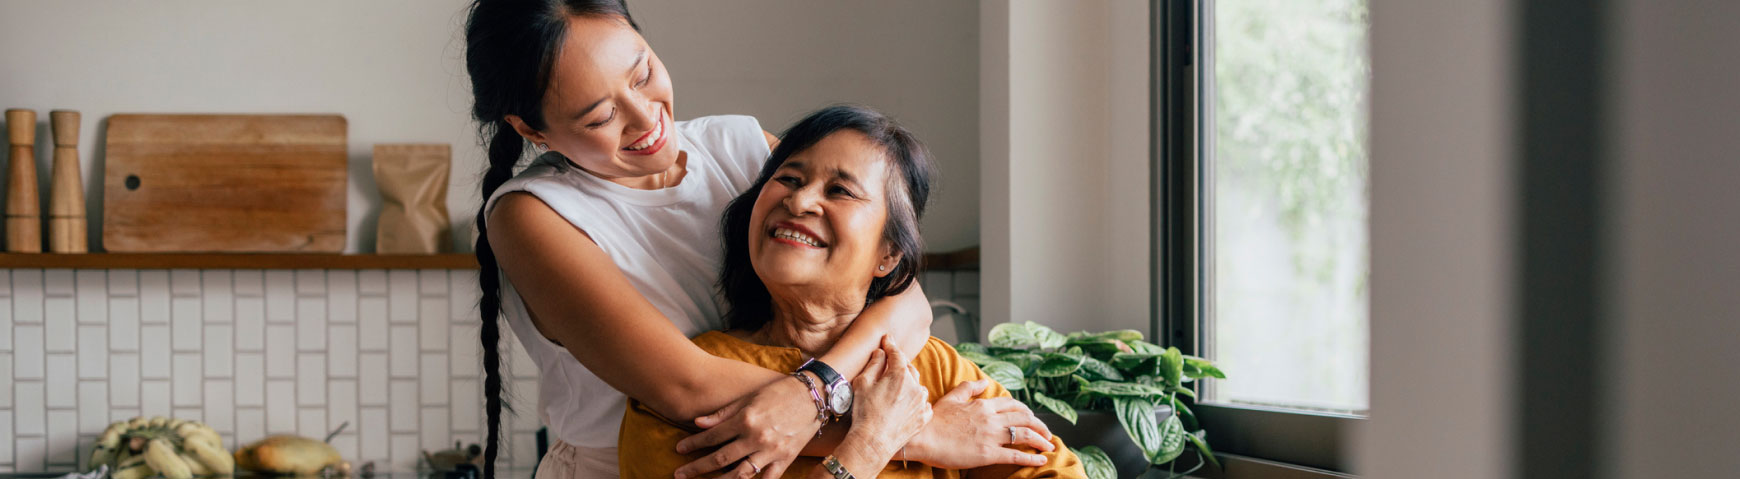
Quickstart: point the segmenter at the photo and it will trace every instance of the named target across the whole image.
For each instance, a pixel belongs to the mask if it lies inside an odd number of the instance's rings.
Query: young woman
[[[620,0],[479,0],[472,6],[466,28],[466,60],[475,102],[473,112],[488,148],[489,166],[481,184],[484,203],[477,216],[486,407],[485,476],[493,477],[502,408],[498,316],[502,316],[540,370],[539,414],[557,439],[538,471],[544,477],[615,477],[618,426],[628,395],[664,416],[710,428],[691,443],[696,447],[722,446],[689,468],[697,473],[731,467],[744,476],[763,469],[780,470],[808,446],[811,453],[826,453],[830,444],[809,445],[818,430],[809,390],[794,377],[705,353],[687,338],[723,326],[713,285],[722,257],[716,221],[729,199],[749,187],[774,140],[750,117],[712,117],[677,123],[670,79],[657,55],[649,48]],[[837,343],[816,359],[850,378],[856,375],[886,336],[910,350],[919,350],[929,329],[929,307],[921,291],[914,289],[869,307]],[[1043,458],[974,441],[937,441],[938,449],[908,448],[909,457],[941,463],[1035,462]],[[980,406],[936,410],[927,434],[947,438],[983,424],[1018,426],[1046,434],[1037,420],[1006,419]],[[537,158],[516,174],[528,145],[534,146]]]
[[[911,134],[877,111],[837,105],[813,113],[788,130],[754,185],[731,203],[724,218],[723,241],[728,248],[721,276],[722,289],[729,302],[729,330],[706,332],[692,341],[707,352],[782,372],[797,370],[804,360],[829,349],[854,323],[866,307],[912,286],[923,244],[918,225],[926,206],[935,171],[924,148]],[[918,424],[926,421],[901,391],[916,389],[920,402],[959,402],[974,396],[986,401],[1014,402],[1009,393],[940,339],[931,338],[917,353],[907,371],[899,371],[907,358],[897,346],[885,347],[890,367],[869,366],[858,378],[861,391],[851,407],[849,429],[829,457],[800,459],[787,475],[796,478],[834,478],[840,470],[864,478],[1082,478],[1086,475],[1078,458],[1054,437],[1044,446],[1049,462],[1037,467],[941,468],[898,460],[900,446],[913,443]],[[691,458],[672,451],[684,432],[633,400],[622,423],[621,470],[623,479],[665,479]],[[998,440],[1016,444],[1027,430],[1012,427],[987,434]],[[914,381],[923,387],[903,388]]]

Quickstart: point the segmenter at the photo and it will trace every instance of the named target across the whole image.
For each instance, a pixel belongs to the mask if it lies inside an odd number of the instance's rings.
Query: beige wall
[[[1740,41],[1740,5],[1720,2],[1615,1],[1595,33],[1603,50],[1598,158],[1520,158],[1520,128],[1517,23],[1522,20],[1514,0],[1449,3],[1430,1],[1373,2],[1372,410],[1357,443],[1359,473],[1366,477],[1516,477],[1527,458],[1514,452],[1540,447],[1521,440],[1551,440],[1563,421],[1590,419],[1597,438],[1576,438],[1600,449],[1585,457],[1550,458],[1603,477],[1731,477],[1740,467],[1740,417],[1731,410],[1740,396],[1740,348],[1740,297],[1734,294],[1740,281],[1740,225],[1732,206],[1740,203],[1739,121],[1740,95],[1731,88],[1740,76],[1740,58],[1728,46]],[[1533,161],[1589,161],[1599,167],[1598,237],[1591,255],[1601,283],[1594,317],[1556,323],[1595,328],[1595,355],[1587,366],[1597,397],[1564,397],[1567,403],[1593,402],[1599,409],[1589,418],[1557,418],[1525,424],[1516,420],[1523,402],[1517,385],[1545,379],[1521,363],[1542,352],[1519,349],[1517,328],[1543,318],[1519,317],[1516,307],[1532,285],[1520,284],[1522,233],[1515,223],[1532,191],[1517,190],[1517,172]],[[1574,294],[1542,287],[1539,293],[1579,300]],[[1566,331],[1565,341],[1580,341],[1581,331]]]
[[[928,251],[952,251],[980,244],[979,45],[979,16],[976,2],[909,0],[866,2],[819,2],[792,0],[760,0],[717,2],[631,0],[631,8],[649,41],[671,69],[678,93],[677,108],[680,117],[728,113],[756,115],[764,128],[776,134],[812,110],[831,103],[862,103],[893,115],[925,141],[936,159],[941,177],[923,224]],[[923,277],[926,294],[933,300],[950,300],[979,315],[978,273],[937,271]],[[931,330],[944,339],[956,338],[952,317],[939,317]]]
[[[470,97],[462,57],[465,0],[234,2],[182,0],[142,3],[77,0],[38,2],[6,0],[0,23],[0,106],[37,109],[43,123],[49,109],[78,109],[85,114],[81,151],[91,215],[100,218],[99,120],[114,112],[334,112],[348,117],[351,162],[348,251],[371,251],[378,198],[369,165],[373,144],[385,142],[452,142],[455,161],[448,204],[466,245],[484,158],[469,118]],[[753,114],[776,133],[807,111],[831,102],[853,101],[876,107],[899,117],[933,148],[945,178],[925,225],[931,250],[951,250],[977,244],[977,6],[970,2],[803,2],[792,0],[693,2],[641,0],[630,2],[647,35],[674,73],[680,118],[723,113]],[[42,148],[39,160],[43,191],[47,191],[49,149]],[[92,225],[91,237],[100,238],[100,225]]]
[[[1612,418],[1601,430],[1607,447],[1597,464],[1612,477],[1733,477],[1740,468],[1740,415],[1733,411],[1740,398],[1740,348],[1735,347],[1740,332],[1740,268],[1740,217],[1734,210],[1740,198],[1740,91],[1740,57],[1731,46],[1740,44],[1740,4],[1733,2],[1668,2],[1627,0],[1611,3],[1611,118],[1607,122],[1616,161],[1609,174],[1611,269],[1605,297],[1612,299],[1603,366],[1607,388],[1602,417]]]
[[[983,301],[987,328],[1001,321],[1037,321],[1061,330],[1124,328],[1147,329],[1149,312],[1148,157],[1149,54],[1148,11],[1144,3],[1109,1],[1053,2],[989,0],[981,3],[981,112],[983,196]]]
[[[1354,441],[1357,470],[1364,478],[1508,478],[1513,439],[1509,425],[1513,407],[1511,359],[1513,311],[1513,177],[1511,55],[1517,48],[1507,25],[1515,6],[1508,0],[1449,2],[1425,0],[1372,3],[1371,220],[1371,416]]]
[[[793,0],[711,1],[635,0],[628,2],[645,35],[672,72],[678,118],[718,114],[756,115],[764,129],[777,134],[808,112],[828,104],[844,102],[864,104],[895,116],[930,146],[943,177],[923,224],[928,251],[951,251],[979,244],[979,168],[977,72],[978,13],[974,2],[913,0],[865,2],[820,2]]]

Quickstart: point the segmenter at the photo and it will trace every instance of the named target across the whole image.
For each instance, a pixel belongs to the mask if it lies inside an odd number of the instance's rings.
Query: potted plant
[[[1195,399],[1195,392],[1185,384],[1204,377],[1226,378],[1210,360],[1181,354],[1180,350],[1147,342],[1139,331],[1124,330],[1095,333],[1080,332],[1064,335],[1035,322],[998,324],[989,332],[989,345],[967,342],[956,346],[961,356],[973,362],[1036,412],[1051,411],[1070,425],[1052,428],[1056,431],[1092,421],[1110,426],[1107,414],[1114,416],[1149,468],[1171,463],[1188,449],[1194,449],[1202,460],[1220,466],[1187,404],[1179,400],[1180,395]],[[1101,447],[1086,445],[1075,448],[1092,479],[1109,479],[1118,476],[1112,459]],[[1093,432],[1076,431],[1077,437],[1062,435],[1067,440],[1097,440]]]

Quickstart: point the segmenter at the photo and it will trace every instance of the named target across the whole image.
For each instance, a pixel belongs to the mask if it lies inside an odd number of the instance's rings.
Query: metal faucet
[[[951,314],[954,321],[957,342],[979,342],[980,319],[960,305],[951,301],[943,300],[933,300],[929,304],[933,311],[939,308],[944,309]]]

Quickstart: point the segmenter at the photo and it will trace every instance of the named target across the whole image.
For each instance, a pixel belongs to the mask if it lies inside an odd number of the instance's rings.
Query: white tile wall
[[[91,438],[110,422],[140,415],[166,415],[205,420],[233,447],[277,432],[321,436],[344,421],[352,423],[332,444],[354,462],[374,461],[392,471],[413,468],[420,450],[450,447],[454,440],[478,442],[483,432],[477,325],[476,271],[54,270],[0,270],[0,472],[68,471],[80,466]],[[928,297],[954,301],[978,313],[978,272],[931,271],[921,278]],[[535,452],[532,434],[538,426],[532,405],[520,405],[521,415],[505,417],[503,464],[529,466]],[[536,397],[536,369],[522,351],[504,351],[512,376],[507,385],[522,401]],[[953,341],[953,323],[940,316],[932,332]]]
[[[413,468],[420,450],[450,447],[454,440],[478,442],[483,432],[476,332],[476,271],[43,270],[0,270],[0,472],[70,471],[83,465],[91,439],[111,422],[139,415],[169,415],[206,421],[233,447],[277,432],[321,436],[347,420],[351,425],[332,442],[348,458],[397,470]],[[504,464],[526,464],[535,452],[527,433],[537,422],[510,418]],[[517,373],[512,388],[535,386],[535,378],[523,376],[536,368],[508,364]]]

